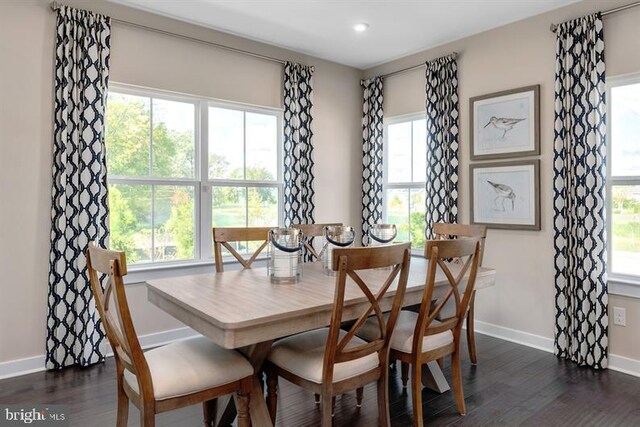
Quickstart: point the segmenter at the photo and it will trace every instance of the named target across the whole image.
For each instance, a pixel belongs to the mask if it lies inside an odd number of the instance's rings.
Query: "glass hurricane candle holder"
[[[369,229],[367,233],[368,239],[368,246],[378,246],[385,245],[389,244],[393,242],[397,235],[397,228],[395,224],[373,224]]]
[[[337,247],[340,248],[344,248],[351,247],[355,239],[355,231],[353,227],[349,226],[325,226],[323,230],[323,235],[322,258],[324,270],[327,274],[334,275],[332,268],[333,249]]]
[[[292,284],[298,282],[301,274],[302,263],[303,234],[299,229],[293,228],[274,228],[269,231],[269,238],[268,255],[269,253],[267,273],[272,283],[285,284]]]

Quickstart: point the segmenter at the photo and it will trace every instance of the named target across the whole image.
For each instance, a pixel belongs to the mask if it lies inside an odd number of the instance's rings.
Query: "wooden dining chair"
[[[433,231],[436,239],[449,239],[453,237],[470,237],[479,239],[480,249],[478,259],[479,266],[481,266],[482,262],[487,232],[487,227],[482,225],[457,224],[441,223],[436,223],[433,227]],[[474,319],[474,312],[476,291],[473,291],[469,306],[469,312],[466,321],[466,329],[467,343],[470,359],[472,364],[477,364],[477,356],[475,342]],[[454,309],[451,303],[443,309],[443,313],[450,313]]]
[[[212,229],[214,248],[214,253],[216,272],[224,272],[223,259],[223,248],[229,251],[244,269],[250,268],[260,254],[268,246],[268,231],[276,227],[215,227]],[[249,259],[245,259],[231,244],[238,242],[261,242],[260,246],[250,255]]]
[[[411,366],[411,392],[415,426],[423,426],[422,403],[422,365],[452,354],[452,371],[455,399],[460,415],[466,413],[462,385],[460,347],[460,334],[475,285],[479,259],[479,243],[477,238],[466,238],[457,240],[432,240],[425,242],[429,263],[420,311],[416,313],[412,311],[402,310],[398,317],[396,328],[390,343],[390,359],[399,360]],[[443,297],[438,299],[438,303],[432,308],[437,269],[444,273],[448,287]],[[360,331],[359,336],[369,341],[378,339],[379,333],[374,321],[368,320]],[[449,300],[454,300],[456,309],[453,316],[435,320]],[[452,258],[459,258],[464,262],[460,271],[454,278],[447,261]],[[403,387],[407,385],[408,372],[403,369],[402,376]],[[459,291],[462,282],[466,282],[464,292]]]
[[[155,426],[155,414],[199,403],[203,404],[205,426],[212,426],[215,419],[215,399],[221,396],[234,393],[238,408],[238,426],[250,427],[249,406],[249,396],[254,371],[251,364],[238,352],[221,348],[204,337],[185,340],[143,352],[133,324],[122,279],[127,273],[126,261],[124,252],[104,250],[91,243],[86,253],[87,267],[92,291],[102,324],[113,350],[117,376],[117,427],[126,427],[128,419],[129,400],[140,410],[141,427]],[[104,291],[101,283],[102,275],[106,275]]]
[[[378,386],[379,425],[390,426],[388,397],[389,343],[402,303],[407,283],[410,259],[410,244],[406,243],[383,247],[334,249],[332,269],[337,272],[333,308],[330,326],[285,338],[275,343],[268,358],[266,369],[267,373],[268,409],[275,424],[277,408],[277,385],[279,376],[293,383],[321,396],[321,426],[326,427],[331,425],[333,397],[362,387],[368,383],[376,381]],[[348,289],[350,294],[359,289],[369,303],[348,331],[341,330],[344,312],[353,310],[345,306],[345,295]],[[370,286],[358,275],[358,270],[377,269],[393,267],[383,283]],[[367,342],[357,337],[356,333],[373,313],[380,335],[378,339]],[[385,317],[379,302],[389,290],[395,291],[391,310]],[[397,286],[391,286],[397,279]]]
[[[300,229],[305,237],[304,245],[307,257],[305,257],[305,260],[314,261],[320,261],[321,256],[321,252],[319,253],[313,245],[313,238],[322,237],[324,232],[324,227],[329,226],[342,226],[342,223],[324,223],[322,224],[294,224],[290,227]]]

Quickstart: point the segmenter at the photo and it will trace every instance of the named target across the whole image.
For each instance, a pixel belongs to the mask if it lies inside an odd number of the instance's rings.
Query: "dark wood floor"
[[[463,362],[464,390],[468,414],[462,418],[457,412],[451,391],[440,395],[425,389],[423,395],[426,425],[509,426],[640,426],[640,379],[613,371],[595,372],[558,360],[551,354],[497,339],[478,335],[479,366],[472,367],[466,358]],[[43,372],[0,381],[0,403],[32,403],[65,404],[69,406],[69,417],[73,426],[114,426],[116,416],[114,360],[108,359],[105,364],[84,369],[68,369],[61,372]],[[288,383],[281,381],[278,417],[278,426],[301,427],[319,425],[319,415],[312,396]],[[377,418],[375,386],[365,388],[365,399],[360,410],[356,408],[354,395],[344,395],[336,401],[334,426],[375,426]],[[390,402],[393,426],[412,426],[411,398],[402,390],[398,370],[392,370],[390,385]],[[201,426],[201,410],[198,405],[189,408],[160,415],[157,419],[158,426]],[[130,411],[130,426],[139,425],[137,411],[133,406]],[[446,366],[445,375],[450,379],[450,368]]]

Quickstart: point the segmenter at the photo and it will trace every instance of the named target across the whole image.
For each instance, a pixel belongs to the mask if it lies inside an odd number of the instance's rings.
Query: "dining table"
[[[254,268],[150,280],[146,282],[150,302],[224,348],[239,350],[248,358],[256,373],[260,373],[274,340],[329,325],[334,303],[335,273],[326,270],[320,262],[304,263],[298,282],[293,284],[279,284],[271,282],[266,268]],[[420,256],[413,256],[411,260],[403,306],[411,306],[422,303],[428,260]],[[343,321],[357,319],[369,306],[369,302],[357,285],[348,278],[345,296]],[[253,425],[272,426],[267,408],[260,379],[255,374],[250,401],[250,414]],[[437,362],[430,362],[423,371],[423,383],[438,392],[449,390],[449,386]],[[388,277],[390,270],[382,269],[372,269],[358,272],[374,294]],[[476,291],[495,285],[496,270],[479,266],[475,286]],[[433,299],[444,296],[449,287],[445,274],[438,267]],[[390,310],[395,293],[396,279],[380,302],[381,310]],[[462,263],[452,262],[447,264],[453,275],[459,274]]]

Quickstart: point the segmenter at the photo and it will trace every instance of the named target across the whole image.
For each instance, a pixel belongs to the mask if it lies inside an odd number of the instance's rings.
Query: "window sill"
[[[148,280],[168,278],[189,275],[215,273],[215,264],[213,259],[209,260],[205,260],[170,263],[163,263],[132,266],[128,268],[128,273],[124,278],[125,285],[142,284]],[[239,262],[232,257],[223,258],[223,265],[232,265],[231,269],[235,269],[239,268]],[[268,257],[264,256],[256,259],[257,266],[260,266],[262,261],[265,261]]]
[[[640,277],[637,278],[613,276],[613,278],[610,274],[608,281],[609,294],[622,296],[640,299]]]

